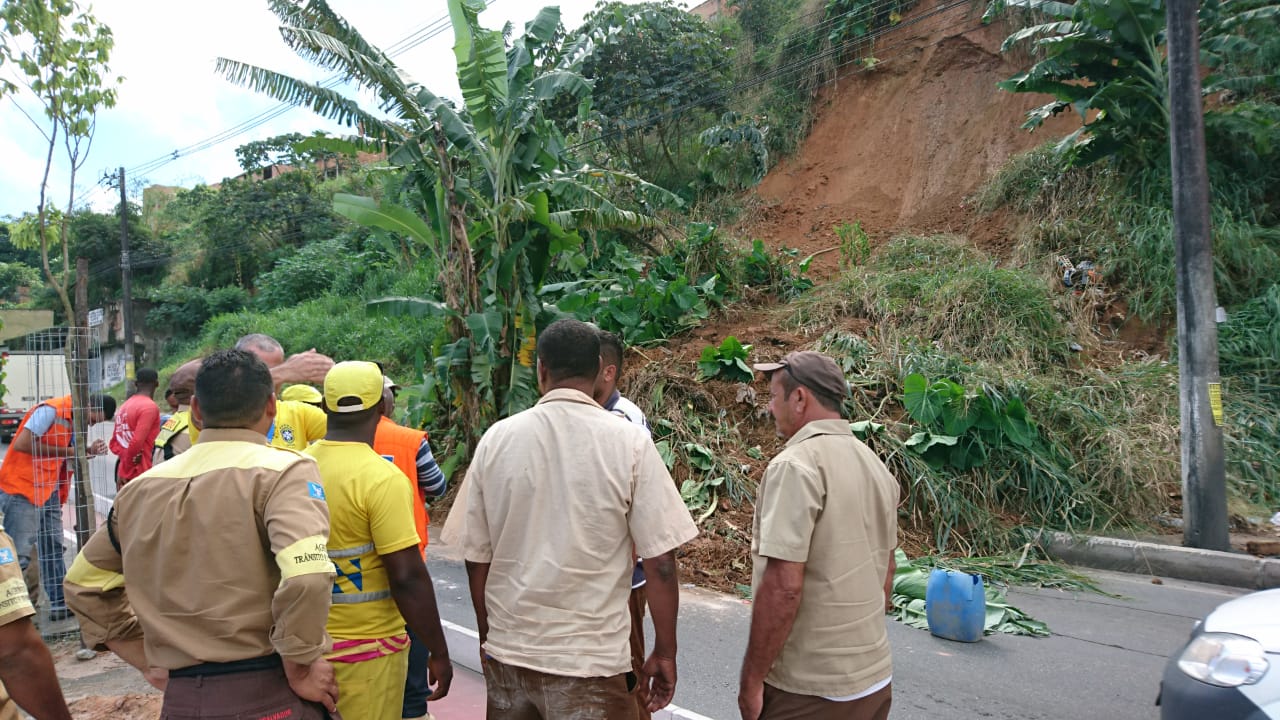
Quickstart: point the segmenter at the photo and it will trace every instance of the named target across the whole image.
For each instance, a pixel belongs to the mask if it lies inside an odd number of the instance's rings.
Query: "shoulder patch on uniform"
[[[13,550],[6,548],[0,548],[0,565],[10,564],[15,562],[15,556]]]
[[[310,497],[324,501],[326,498],[323,486],[319,483],[315,482],[308,482],[308,493]]]

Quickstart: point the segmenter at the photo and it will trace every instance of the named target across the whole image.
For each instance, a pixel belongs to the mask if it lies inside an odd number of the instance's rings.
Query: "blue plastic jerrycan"
[[[985,592],[982,577],[952,570],[934,569],[930,574],[926,590],[926,616],[930,631],[933,635],[947,639],[964,642],[976,642],[982,638],[985,619]]]

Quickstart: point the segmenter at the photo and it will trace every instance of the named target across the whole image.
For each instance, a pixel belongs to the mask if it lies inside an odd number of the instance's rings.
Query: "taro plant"
[[[717,472],[718,466],[714,453],[704,445],[690,442],[684,444],[685,455],[691,471],[692,475],[682,483],[680,491],[682,499],[691,513],[697,513],[696,522],[700,524],[714,513],[719,503],[719,488],[725,484],[726,476]]]
[[[981,466],[986,463],[990,450],[1010,444],[1028,450],[1039,441],[1038,427],[1028,418],[1024,403],[1016,397],[997,401],[985,392],[967,390],[964,386],[944,378],[930,383],[922,374],[914,373],[905,377],[903,402],[908,414],[922,428],[903,444],[935,468],[947,466],[963,471]]]
[[[746,361],[752,346],[741,344],[735,336],[729,335],[718,346],[710,345],[704,348],[698,363],[701,380],[719,378],[732,382],[751,382],[754,376]]]

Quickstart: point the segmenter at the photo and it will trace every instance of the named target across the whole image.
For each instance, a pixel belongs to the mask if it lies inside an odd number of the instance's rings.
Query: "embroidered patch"
[[[15,556],[13,551],[8,548],[0,548],[0,565],[10,564],[15,561]]]
[[[323,486],[319,483],[313,482],[308,482],[308,492],[310,497],[320,500],[326,500],[326,498]]]
[[[295,436],[291,426],[283,425],[280,431],[282,440],[288,444],[293,444]]]

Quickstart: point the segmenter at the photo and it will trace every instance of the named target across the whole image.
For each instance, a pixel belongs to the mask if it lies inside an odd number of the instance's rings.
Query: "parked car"
[[[1271,589],[1245,595],[1222,604],[1197,623],[1188,642],[1172,656],[1165,670],[1157,703],[1161,708],[1161,720],[1273,720],[1280,717],[1280,589]]]
[[[26,411],[4,407],[0,409],[0,442],[7,444],[11,442]]]

